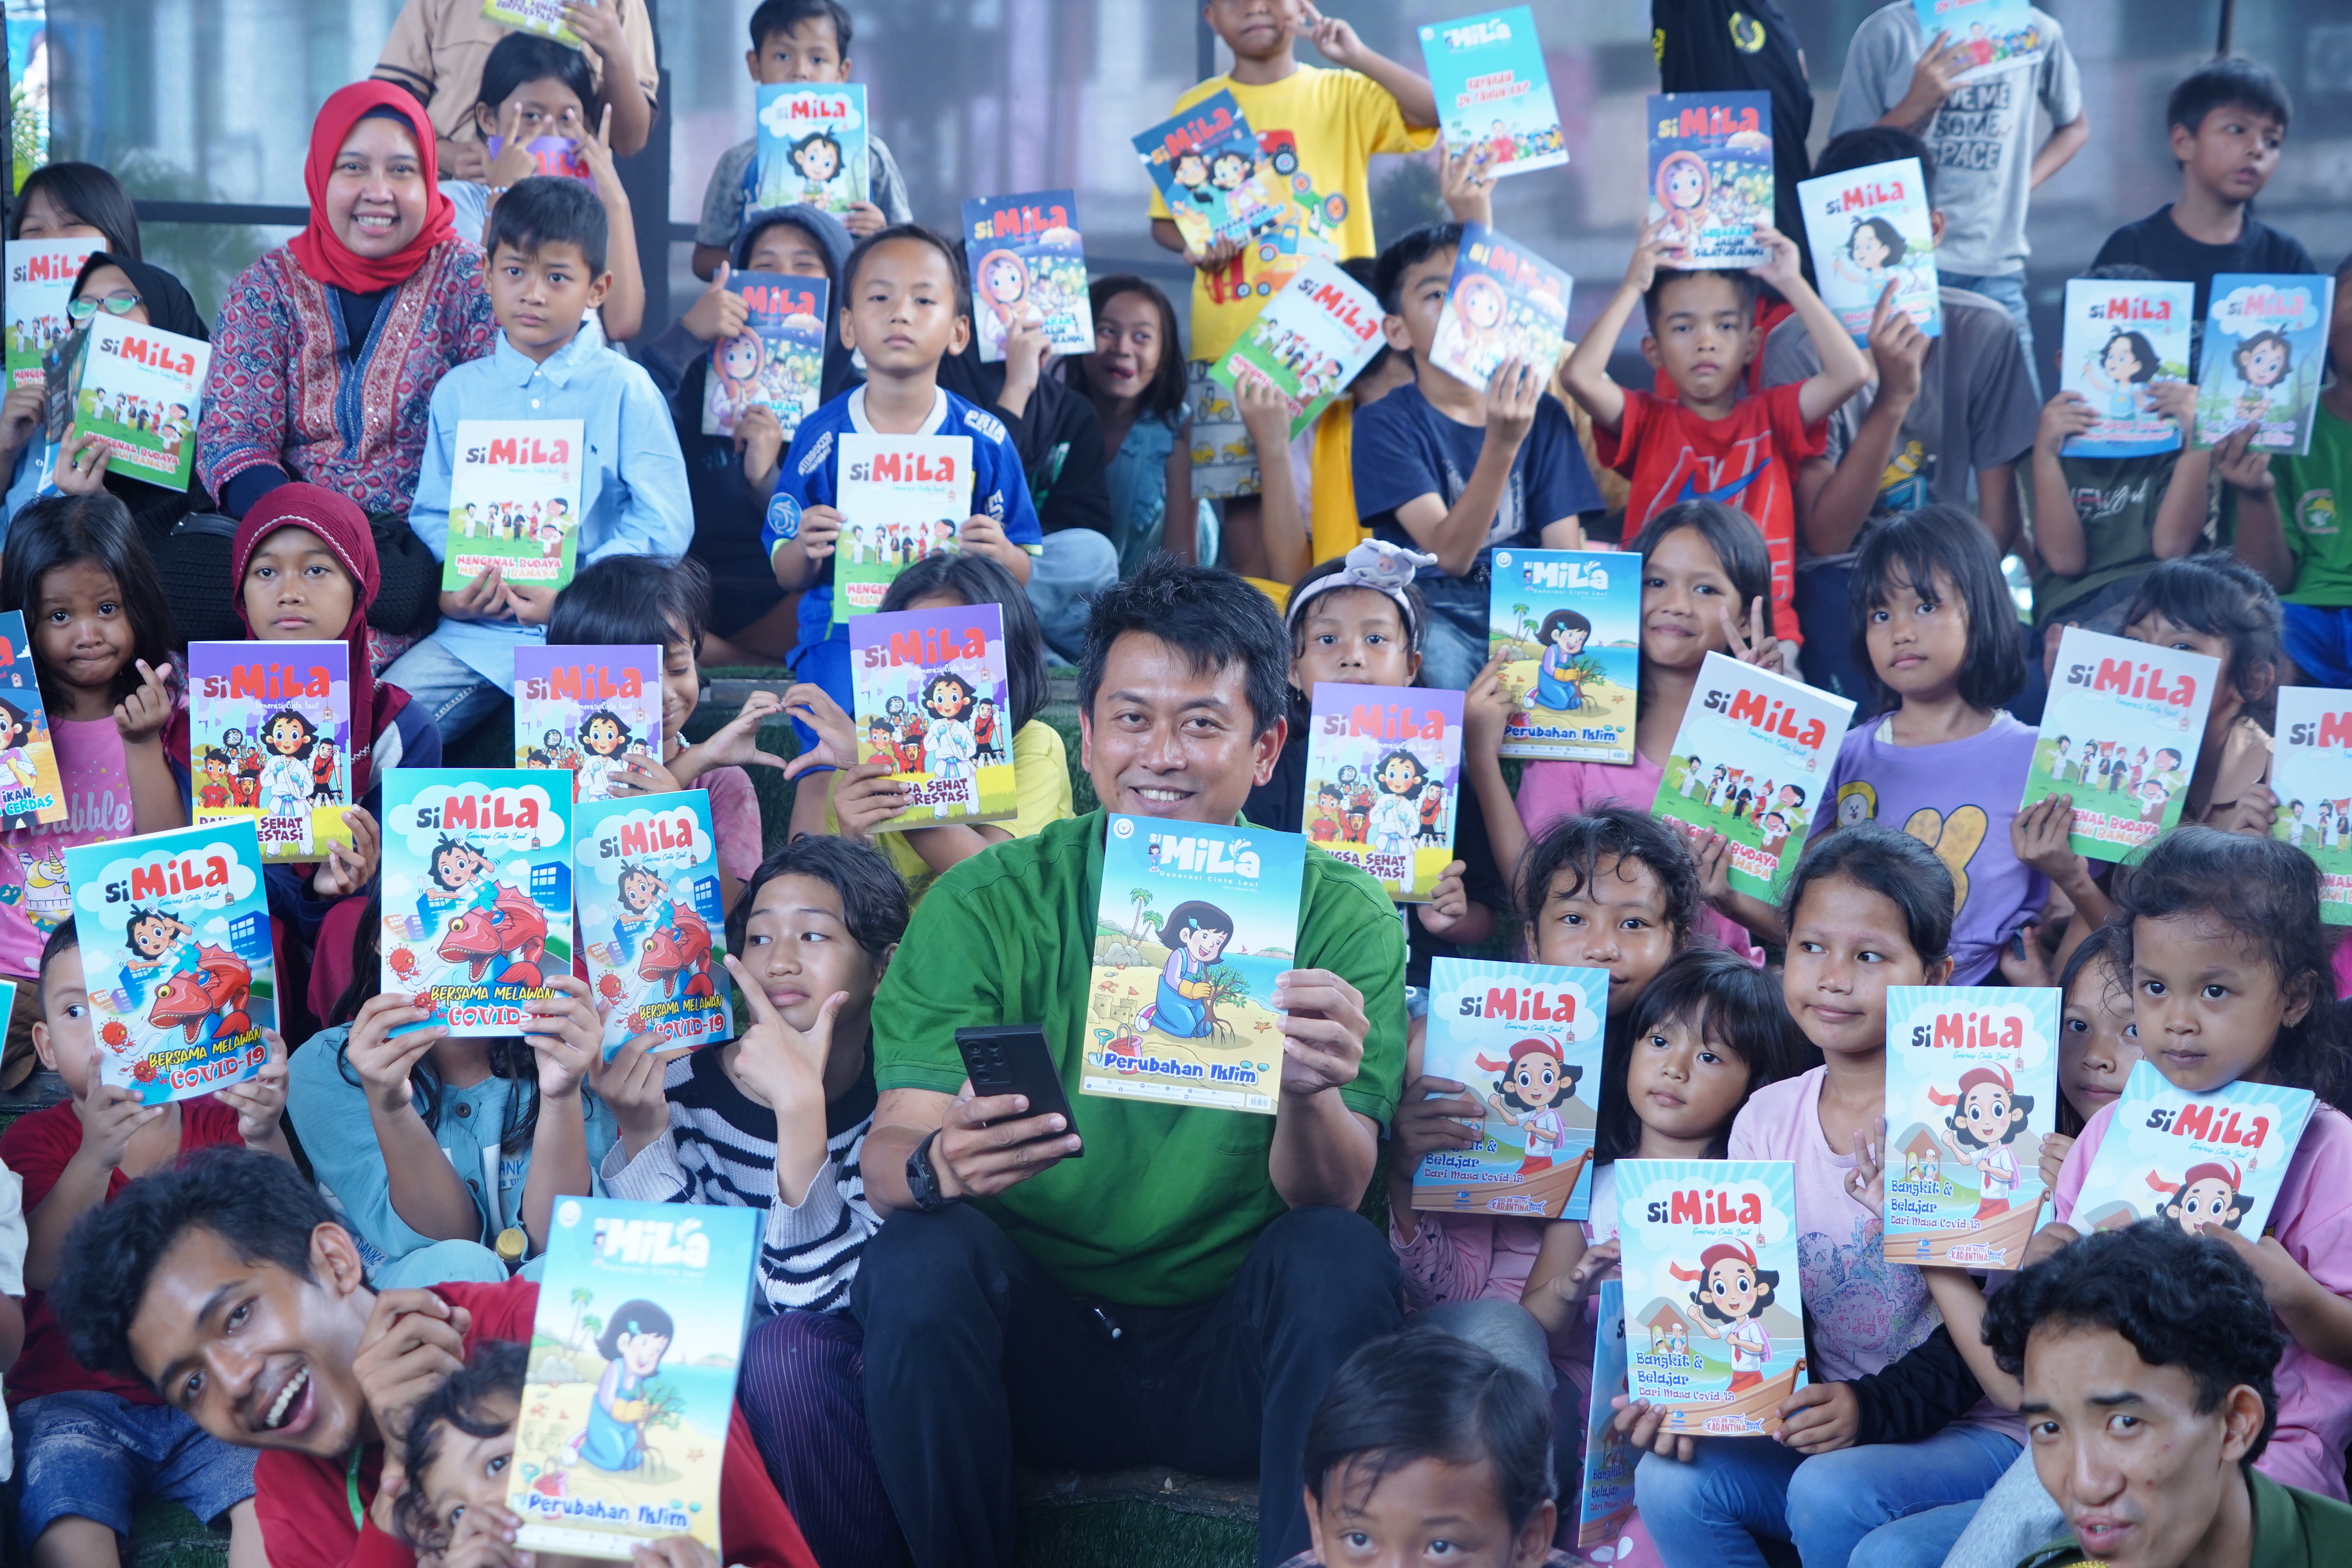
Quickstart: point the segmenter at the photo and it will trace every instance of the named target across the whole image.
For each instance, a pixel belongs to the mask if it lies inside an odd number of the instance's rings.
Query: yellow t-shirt
[[[992,825],[1017,837],[1032,836],[1050,823],[1076,816],[1065,744],[1059,731],[1043,721],[1034,719],[1014,733],[1012,756],[1016,771],[1017,816]],[[909,843],[907,833],[895,831],[877,834],[876,842],[909,887],[911,896],[918,900],[938,875]],[[828,832],[838,834],[838,820],[828,806],[826,824]]]
[[[1285,222],[1260,235],[1232,267],[1213,277],[1195,270],[1192,303],[1190,360],[1220,360],[1300,262],[1320,253],[1345,258],[1376,254],[1369,190],[1369,156],[1422,151],[1433,144],[1437,131],[1408,128],[1396,100],[1381,85],[1357,72],[1301,65],[1289,77],[1270,85],[1243,85],[1223,75],[1202,81],[1177,100],[1171,115],[1220,91],[1229,91],[1257,137],[1263,156],[1258,175],[1291,206]],[[1149,211],[1155,219],[1171,216],[1155,188]]]

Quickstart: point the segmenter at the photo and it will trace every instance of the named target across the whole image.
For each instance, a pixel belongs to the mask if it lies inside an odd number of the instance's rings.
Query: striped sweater
[[[827,1168],[820,1171],[797,1207],[775,1200],[776,1120],[772,1110],[748,1097],[727,1075],[720,1063],[721,1047],[689,1052],[668,1063],[663,1086],[669,1104],[669,1128],[625,1163],[624,1143],[615,1142],[599,1171],[609,1196],[634,1201],[690,1203],[765,1209],[768,1215],[757,1268],[760,1300],[764,1312],[847,1310],[850,1287],[864,1245],[881,1222],[866,1199],[858,1163],[877,1099],[870,1066],[857,1083],[827,1108]]]

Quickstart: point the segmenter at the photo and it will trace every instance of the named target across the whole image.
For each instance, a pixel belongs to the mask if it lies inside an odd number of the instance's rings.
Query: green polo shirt
[[[1178,1305],[1209,1300],[1228,1286],[1258,1233],[1287,1209],[1267,1170],[1276,1117],[1078,1093],[1107,815],[1099,810],[994,846],[942,874],[919,906],[874,1003],[872,1029],[877,1087],[956,1093],[967,1077],[952,1038],[957,1027],[1039,1023],[1059,1066],[1086,1152],[980,1205],[1076,1296],[1129,1305]],[[1401,1091],[1405,1058],[1404,935],[1391,901],[1367,874],[1310,847],[1305,863],[1297,963],[1336,973],[1360,990],[1370,1027],[1359,1077],[1338,1091],[1347,1107],[1387,1124]]]
[[[2352,1507],[2335,1500],[2275,1482],[2257,1470],[2247,1470],[2253,1510],[2253,1537],[2248,1568],[2339,1568],[2352,1562]],[[2028,1555],[2019,1568],[2098,1568],[2071,1537]]]

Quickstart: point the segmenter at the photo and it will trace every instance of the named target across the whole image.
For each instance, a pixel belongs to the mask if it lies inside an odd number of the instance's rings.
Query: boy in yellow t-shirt
[[[1208,375],[1291,272],[1313,256],[1370,257],[1375,250],[1369,188],[1369,156],[1422,151],[1433,143],[1438,119],[1430,84],[1424,78],[1365,46],[1347,21],[1320,16],[1308,0],[1207,0],[1204,17],[1234,56],[1231,73],[1203,80],[1178,99],[1174,113],[1222,90],[1231,92],[1259,142],[1265,182],[1287,205],[1281,221],[1243,247],[1222,242],[1207,252],[1190,251],[1156,192],[1150,205],[1154,239],[1194,265],[1189,367],[1195,496],[1245,499],[1227,509],[1224,531],[1226,563],[1241,572],[1265,574],[1255,500],[1259,487],[1255,455],[1236,407]],[[1339,69],[1303,66],[1295,58],[1294,42],[1302,36]]]

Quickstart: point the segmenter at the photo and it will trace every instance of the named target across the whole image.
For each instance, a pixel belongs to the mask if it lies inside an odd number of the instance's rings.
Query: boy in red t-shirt
[[[1750,271],[1674,269],[1680,249],[1661,241],[1668,218],[1645,229],[1620,288],[1572,354],[1562,374],[1568,389],[1591,417],[1600,460],[1632,480],[1623,535],[1629,547],[1652,517],[1669,505],[1710,499],[1738,508],[1759,524],[1770,557],[1774,634],[1793,644],[1802,639],[1792,608],[1796,536],[1793,478],[1800,464],[1824,450],[1827,417],[1870,378],[1870,363],[1801,276],[1795,245],[1766,224],[1756,225],[1755,239],[1769,259]],[[1763,348],[1755,322],[1760,279],[1788,299],[1819,351],[1822,370],[1804,381],[1743,397],[1743,373]],[[1676,401],[1619,387],[1607,372],[1608,359],[1637,302],[1644,308],[1649,331],[1641,342],[1644,359],[1671,376]],[[1878,306],[1883,317],[1893,289]]]
[[[99,1082],[99,1059],[75,923],[69,917],[51,934],[41,957],[32,1040],[44,1066],[58,1072],[74,1098],[17,1120],[0,1137],[0,1162],[23,1178],[27,1233],[25,1342],[5,1383],[24,1476],[17,1508],[19,1531],[35,1567],[113,1563],[139,1504],[153,1497],[179,1502],[208,1522],[230,1520],[233,1554],[257,1561],[260,1544],[251,1454],[205,1434],[186,1414],[165,1405],[142,1384],[86,1368],[76,1360],[44,1293],[56,1277],[66,1235],[82,1214],[109,1201],[139,1174],[173,1164],[187,1152],[212,1145],[236,1144],[284,1158],[288,1182],[299,1183],[281,1125],[288,1074],[282,1041],[266,1031],[270,1055],[259,1076],[208,1096],[145,1107],[135,1090]]]

